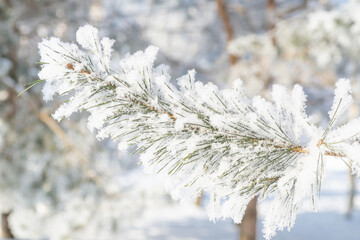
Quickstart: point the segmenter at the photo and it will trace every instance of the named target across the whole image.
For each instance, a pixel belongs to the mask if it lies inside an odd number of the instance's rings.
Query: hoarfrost
[[[159,48],[151,46],[132,55],[129,54],[119,62],[120,72],[110,70],[110,58],[113,42],[105,37],[101,42],[98,37],[98,31],[93,27],[86,25],[78,30],[77,39],[85,50],[81,50],[74,44],[63,43],[58,38],[51,38],[39,44],[40,53],[43,65],[38,77],[46,81],[43,91],[45,100],[50,100],[56,94],[68,95],[69,101],[61,105],[54,115],[57,120],[70,116],[74,111],[85,110],[89,112],[88,125],[91,130],[97,130],[99,139],[108,137],[118,142],[119,150],[131,145],[136,145],[146,171],[161,174],[173,197],[186,201],[194,199],[203,191],[208,191],[212,197],[208,207],[210,218],[232,217],[236,222],[240,222],[249,201],[257,195],[261,200],[270,195],[274,195],[273,204],[266,217],[264,235],[269,240],[277,231],[294,226],[296,215],[304,198],[311,197],[315,206],[316,194],[321,184],[323,172],[323,166],[328,158],[335,157],[351,163],[355,173],[359,174],[360,165],[354,157],[360,152],[359,145],[354,142],[360,131],[358,119],[338,128],[337,121],[352,103],[350,84],[348,80],[339,80],[336,85],[334,104],[329,114],[331,119],[329,125],[325,130],[315,126],[305,111],[306,105],[306,95],[298,84],[290,92],[280,84],[273,87],[272,96],[273,101],[268,101],[258,96],[250,100],[246,95],[242,82],[238,79],[232,89],[221,89],[210,83],[204,84],[195,80],[195,70],[190,71],[184,76],[179,78],[176,86],[171,81],[167,65],[153,66]]]

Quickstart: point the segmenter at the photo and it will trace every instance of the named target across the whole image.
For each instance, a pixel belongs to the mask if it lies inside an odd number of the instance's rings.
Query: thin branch
[[[38,115],[39,119],[55,133],[61,140],[67,148],[73,150],[76,155],[79,159],[86,172],[87,177],[96,183],[103,188],[106,193],[106,184],[98,174],[89,166],[89,162],[80,149],[78,149],[76,145],[72,142],[70,138],[66,133],[57,123],[45,110],[41,110]],[[112,194],[108,194],[109,196]]]
[[[172,119],[176,123],[177,119],[174,115],[174,114],[168,111],[161,110],[155,107],[150,105],[150,104],[138,99],[129,97],[129,100],[143,107],[147,108],[148,111],[155,112],[158,114],[164,114],[168,115],[170,119]],[[52,120],[51,124],[51,128],[49,124],[48,126],[56,133],[57,133],[60,138],[62,138],[65,143],[71,143],[70,139],[66,136],[65,132],[59,127],[55,121],[46,114],[45,119],[46,117],[46,121],[50,124],[49,118],[51,120]],[[289,147],[285,146],[278,145],[274,145],[275,148],[282,149],[286,149],[290,150],[290,152],[295,152],[305,154],[309,154],[308,150],[302,146],[293,146],[289,149]],[[346,157],[342,154],[331,151],[327,151],[326,150],[325,155],[329,156],[342,157]],[[188,125],[189,130],[193,131],[197,131],[202,127],[200,126],[195,127],[190,125],[189,127]],[[320,139],[316,147],[320,147],[324,143],[323,139]],[[109,85],[110,89],[116,91],[116,86],[114,85]],[[72,67],[69,67],[70,64],[66,64],[67,68],[74,71],[76,70]],[[88,71],[84,72],[84,70],[79,71],[82,73],[90,74],[90,72]],[[259,140],[257,139],[252,139],[253,142],[259,142]],[[226,133],[221,132],[218,134],[225,135],[226,135]],[[69,146],[70,146],[74,144],[69,144]],[[206,130],[208,130],[207,127]]]

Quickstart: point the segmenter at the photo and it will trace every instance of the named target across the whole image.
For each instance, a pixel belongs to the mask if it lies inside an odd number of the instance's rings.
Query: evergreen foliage
[[[336,84],[334,102],[329,114],[329,123],[326,129],[316,126],[306,112],[306,96],[301,86],[295,85],[291,93],[281,85],[273,85],[272,101],[268,101],[259,96],[248,99],[241,81],[236,80],[232,89],[220,89],[212,83],[204,84],[195,80],[195,71],[191,70],[185,75],[177,79],[177,86],[171,80],[168,67],[164,65],[153,66],[158,50],[154,45],[132,55],[128,54],[117,65],[111,66],[111,54],[114,41],[108,38],[99,39],[97,30],[88,24],[77,31],[77,41],[83,49],[72,43],[65,43],[56,38],[44,39],[39,45],[42,67],[38,77],[45,82],[43,90],[45,101],[52,100],[54,94],[68,98],[53,115],[57,120],[68,117],[75,112],[88,111],[88,126],[90,130],[96,130],[98,139],[110,138],[117,142],[120,150],[129,145],[135,145],[146,170],[163,175],[166,183],[175,198],[194,199],[204,190],[210,193],[209,213],[211,218],[230,217],[236,222],[240,222],[248,202],[257,195],[261,200],[269,196],[273,198],[272,206],[267,213],[264,232],[267,239],[271,238],[277,229],[291,228],[304,198],[310,196],[314,204],[321,187],[324,165],[329,158],[335,158],[351,166],[353,173],[359,174],[360,164],[356,157],[360,152],[359,144],[356,140],[360,131],[360,119],[355,119],[342,126],[338,125],[339,120],[353,103],[349,80],[340,79]]]

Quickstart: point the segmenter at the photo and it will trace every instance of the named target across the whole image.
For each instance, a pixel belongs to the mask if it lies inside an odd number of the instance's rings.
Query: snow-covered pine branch
[[[360,131],[360,120],[356,119],[341,127],[337,127],[337,121],[352,103],[349,80],[341,80],[337,81],[333,106],[329,113],[329,125],[325,130],[314,125],[305,110],[306,97],[300,85],[296,85],[290,94],[285,88],[279,85],[273,85],[272,103],[258,96],[250,99],[246,96],[241,80],[236,81],[233,88],[220,90],[213,83],[204,84],[195,80],[195,70],[189,71],[187,75],[178,78],[176,87],[171,81],[167,65],[153,66],[158,49],[152,46],[147,49],[125,57],[117,64],[112,67],[110,58],[114,41],[107,38],[99,39],[97,28],[87,25],[77,31],[77,41],[84,50],[73,43],[65,43],[56,38],[45,39],[39,45],[42,67],[38,77],[46,82],[43,91],[45,101],[52,100],[54,95],[68,96],[68,100],[61,105],[53,116],[58,120],[69,117],[74,112],[85,110],[89,112],[88,123],[90,130],[96,129],[98,139],[109,138],[119,142],[119,150],[131,144],[136,146],[146,170],[163,175],[170,190],[174,197],[184,199],[194,199],[203,191],[210,192],[211,200],[208,207],[211,218],[230,217],[240,223],[248,202],[257,195],[262,199],[268,196],[273,196],[272,206],[266,217],[264,233],[267,239],[271,238],[277,230],[293,226],[297,212],[304,198],[310,196],[315,201],[317,192],[320,188],[323,166],[327,158],[333,157],[351,164],[354,173],[360,174],[360,163],[357,158],[360,153],[359,143],[355,141]]]

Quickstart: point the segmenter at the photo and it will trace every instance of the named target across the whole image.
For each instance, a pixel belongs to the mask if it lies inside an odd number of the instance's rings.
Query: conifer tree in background
[[[274,85],[272,91],[272,103],[258,96],[251,99],[247,97],[241,81],[235,81],[233,89],[221,89],[211,83],[203,84],[195,80],[195,71],[191,70],[186,75],[178,78],[177,85],[171,81],[167,65],[153,66],[158,49],[152,45],[145,50],[126,56],[116,65],[111,64],[112,47],[115,41],[105,37],[99,40],[97,28],[87,25],[78,30],[76,36],[81,48],[73,43],[65,43],[56,38],[44,39],[39,45],[42,67],[38,77],[45,83],[43,90],[44,100],[51,101],[56,94],[68,98],[53,115],[56,120],[69,117],[73,112],[84,111],[89,112],[88,123],[89,130],[96,130],[98,139],[110,138],[118,142],[120,148],[129,145],[135,145],[146,170],[163,175],[171,190],[173,197],[193,200],[203,191],[209,192],[211,200],[207,208],[210,218],[229,217],[240,223],[248,202],[256,196],[261,200],[271,196],[272,204],[265,218],[264,235],[268,240],[279,230],[292,227],[304,198],[310,196],[314,205],[321,188],[324,165],[331,157],[350,165],[354,174],[360,174],[360,163],[356,157],[360,152],[360,146],[356,140],[360,132],[360,119],[355,119],[342,126],[338,125],[340,119],[347,111],[353,102],[349,80],[340,79],[336,84],[334,101],[329,113],[329,122],[325,129],[315,125],[306,113],[306,97],[300,85],[295,85],[291,93],[281,85]]]

